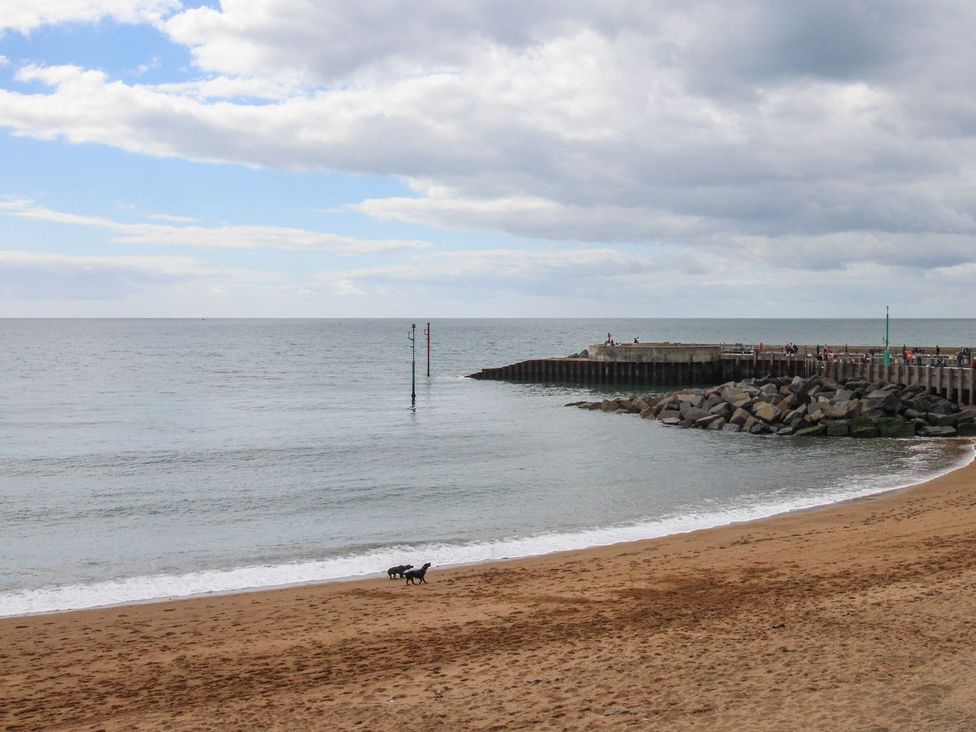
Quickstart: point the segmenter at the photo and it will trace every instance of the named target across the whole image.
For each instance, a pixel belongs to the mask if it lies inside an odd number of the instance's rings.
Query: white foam
[[[0,593],[0,616],[11,616],[177,598],[307,583],[380,576],[386,567],[407,562],[418,565],[430,560],[435,568],[532,556],[659,537],[757,519],[788,512],[806,509],[906,487],[917,483],[918,479],[880,487],[877,483],[848,478],[841,486],[813,495],[793,497],[779,501],[749,504],[718,511],[690,513],[659,520],[577,531],[462,545],[438,544],[393,547],[345,557],[272,566],[255,566],[173,575],[144,576],[88,584],[68,585],[4,593]],[[945,471],[924,476],[928,480],[968,464],[975,458],[971,449]]]

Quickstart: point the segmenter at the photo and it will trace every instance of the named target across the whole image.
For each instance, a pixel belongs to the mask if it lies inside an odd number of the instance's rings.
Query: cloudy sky
[[[0,314],[7,316],[614,316],[881,316],[887,303],[898,317],[976,317],[976,43],[976,4],[968,0],[709,1],[685,0],[432,0],[415,4],[391,0],[0,0]]]

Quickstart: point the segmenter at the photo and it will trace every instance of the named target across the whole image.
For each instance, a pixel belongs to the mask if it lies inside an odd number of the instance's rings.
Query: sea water
[[[878,343],[883,337],[883,322],[854,320],[432,320],[431,375],[426,377],[425,320],[0,320],[0,616],[372,575],[398,563],[446,565],[502,559],[659,536],[843,500],[918,482],[967,461],[972,451],[951,440],[808,440],[668,429],[653,421],[564,407],[567,402],[621,393],[613,388],[476,381],[465,374],[534,357],[568,355],[613,333],[620,341]],[[976,339],[976,320],[894,321],[893,339],[905,343],[969,345]],[[416,321],[416,402],[411,403],[411,323]]]

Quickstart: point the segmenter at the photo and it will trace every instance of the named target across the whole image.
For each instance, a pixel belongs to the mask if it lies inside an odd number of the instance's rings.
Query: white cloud
[[[6,29],[27,33],[41,26],[71,22],[93,23],[107,18],[124,23],[159,22],[163,16],[181,7],[180,0],[4,0],[0,14],[0,36]]]
[[[47,299],[108,300],[120,299],[142,289],[213,276],[228,276],[228,272],[207,268],[191,258],[123,256],[119,257],[59,255],[20,251],[0,251],[0,300],[43,300]]]
[[[80,215],[55,211],[38,206],[25,199],[0,200],[0,210],[21,218],[102,229],[117,232],[113,240],[120,243],[243,249],[294,250],[311,250],[326,251],[349,255],[360,254],[386,254],[394,252],[428,248],[430,243],[413,240],[371,240],[287,227],[247,225],[207,226],[140,223],[125,223],[102,217]],[[174,221],[174,216],[166,216],[165,220]]]
[[[149,219],[162,221],[179,224],[187,224],[198,223],[198,219],[193,217],[177,215],[159,213],[157,214],[152,214],[148,215]]]
[[[41,89],[0,90],[0,123],[20,135],[108,145],[141,154],[294,169],[323,169],[400,176],[417,196],[366,200],[357,209],[384,220],[560,241],[665,245],[690,277],[723,256],[771,271],[844,272],[851,265],[883,267],[884,272],[962,267],[974,259],[976,163],[976,50],[969,37],[976,6],[961,0],[937,0],[924,6],[899,0],[826,1],[818,4],[761,0],[739,3],[614,0],[597,4],[580,0],[492,3],[439,0],[419,5],[390,0],[352,4],[275,0],[224,0],[220,6],[174,11],[155,23],[171,40],[192,49],[200,76],[177,84],[128,84],[77,66],[28,66],[16,78]],[[126,242],[325,249],[349,252],[409,250],[422,242],[370,242],[279,227],[159,226],[69,216],[71,223],[106,228]],[[336,287],[351,293],[363,290],[362,277],[344,277]],[[474,260],[430,260],[449,270]],[[171,5],[136,5],[162,13]],[[478,263],[488,273],[502,265]]]

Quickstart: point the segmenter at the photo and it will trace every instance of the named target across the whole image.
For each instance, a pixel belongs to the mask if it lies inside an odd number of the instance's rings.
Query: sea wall
[[[468,377],[475,379],[647,387],[701,386],[751,378],[776,377],[810,377],[816,375],[837,380],[858,379],[875,382],[922,386],[925,392],[939,395],[960,406],[976,406],[976,371],[968,366],[905,365],[900,359],[885,365],[877,358],[869,360],[864,354],[822,359],[801,349],[794,355],[775,350],[744,349],[733,346],[690,344],[626,344],[610,346],[598,344],[570,357],[533,359],[505,366],[485,369]]]
[[[655,343],[643,344],[624,344],[615,345],[595,344],[587,348],[588,357],[594,361],[607,362],[624,362],[678,364],[694,363],[703,364],[717,364],[722,356],[722,346],[716,345]]]

